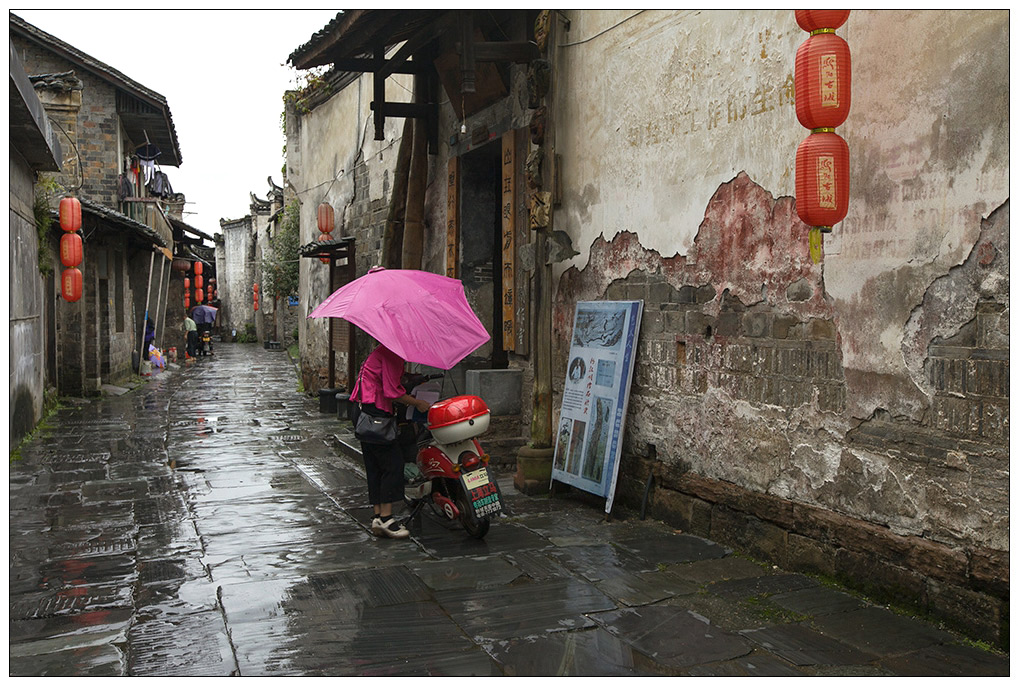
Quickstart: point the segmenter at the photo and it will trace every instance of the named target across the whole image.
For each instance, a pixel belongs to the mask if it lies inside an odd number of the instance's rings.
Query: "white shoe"
[[[385,536],[385,533],[381,532],[383,528],[381,519],[378,515],[374,515],[371,521],[370,528],[370,533],[376,536],[381,537]]]
[[[400,539],[409,537],[410,533],[403,525],[398,523],[393,517],[385,524],[379,518],[379,529],[381,534],[387,537]]]

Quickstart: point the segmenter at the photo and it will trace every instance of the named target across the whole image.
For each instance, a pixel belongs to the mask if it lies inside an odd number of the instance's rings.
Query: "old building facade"
[[[82,297],[73,303],[59,298],[61,264],[58,256],[59,226],[54,222],[39,246],[54,267],[48,275],[37,274],[46,297],[43,352],[46,370],[44,384],[62,395],[98,395],[103,385],[116,383],[142,368],[140,363],[147,353],[145,344],[146,314],[152,322],[157,344],[162,333],[173,241],[165,208],[146,180],[143,156],[152,156],[164,165],[180,165],[180,153],[166,99],[114,69],[11,14],[10,19],[11,46],[28,75],[62,146],[60,172],[41,180],[55,190],[51,202],[68,195],[81,201],[84,245]]]
[[[1009,590],[1009,256],[1007,12],[855,11],[837,33],[852,46],[852,113],[839,131],[851,149],[850,210],[813,259],[795,200],[795,149],[808,132],[795,119],[795,50],[807,37],[790,11],[344,12],[290,57],[296,68],[334,67],[287,128],[288,175],[302,201],[302,236],[315,240],[314,207],[327,199],[344,218],[342,234],[357,240],[357,276],[371,263],[391,264],[390,227],[417,224],[422,243],[416,261],[395,263],[459,277],[495,342],[472,360],[476,368],[517,370],[523,379],[516,431],[537,448],[549,448],[564,384],[573,313],[578,301],[636,299],[645,304],[618,484],[619,499],[669,521],[790,569],[820,573],[928,612],[992,642],[1006,640]],[[427,155],[423,209],[401,199],[401,187],[416,182],[400,161],[407,131],[417,131]],[[329,293],[323,271],[310,260],[302,271],[301,300],[304,314]],[[302,342],[302,364],[323,366],[327,339],[313,331]],[[360,158],[371,174],[351,173]]]

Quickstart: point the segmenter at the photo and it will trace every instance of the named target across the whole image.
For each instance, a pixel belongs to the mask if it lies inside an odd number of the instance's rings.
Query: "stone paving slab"
[[[496,519],[483,541],[469,538],[458,524],[426,511],[410,523],[410,540],[387,540],[371,536],[362,467],[348,425],[318,411],[317,399],[299,395],[288,357],[252,346],[223,343],[214,357],[140,383],[127,394],[69,402],[20,450],[9,476],[9,663],[11,676],[428,675],[585,675],[837,676],[1006,674],[1009,658],[973,648],[927,622],[902,618],[810,579],[740,557],[721,545],[616,511],[610,518],[585,498],[566,495],[524,496],[512,487],[512,474],[498,474],[510,514]]]
[[[674,606],[650,606],[595,614],[591,616],[598,624],[648,658],[660,672],[679,674],[681,670],[695,665],[730,660],[745,656],[752,651],[752,644],[743,637],[725,632],[706,618]]]

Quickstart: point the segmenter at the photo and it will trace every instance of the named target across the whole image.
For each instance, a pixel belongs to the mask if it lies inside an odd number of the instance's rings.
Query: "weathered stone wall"
[[[221,331],[224,336],[231,336],[232,330],[236,330],[238,335],[245,333],[247,324],[255,324],[252,293],[253,293],[255,253],[254,234],[251,217],[234,221],[221,220],[222,243],[217,237],[217,283],[223,305],[217,316],[217,320],[221,319]]]
[[[34,171],[12,146],[10,150],[9,173],[9,233],[10,265],[9,360],[9,444],[12,449],[34,428],[42,416],[45,386],[45,334],[43,282],[39,269],[39,245],[33,211],[34,197]]]
[[[788,567],[822,572],[947,618],[984,639],[999,641],[1006,635],[1009,588],[1008,396],[1009,226],[1007,140],[1006,12],[854,12],[839,32],[853,49],[853,104],[848,123],[838,131],[850,143],[852,166],[850,216],[826,239],[823,263],[813,264],[793,200],[794,150],[808,132],[797,123],[788,85],[796,47],[806,38],[789,12],[646,12],[572,12],[570,32],[557,34],[555,127],[563,193],[554,226],[568,233],[580,254],[556,270],[555,375],[560,390],[575,302],[587,299],[642,299],[646,303],[619,484],[621,502],[640,507],[647,478],[654,474],[650,512]]]
[[[370,74],[348,83],[338,84],[307,112],[291,103],[287,107],[287,185],[300,202],[300,243],[304,245],[318,239],[317,208],[323,201],[332,204],[336,218],[335,237],[354,237],[356,241],[356,274],[363,275],[370,267],[381,263],[382,237],[398,149],[403,129],[403,119],[387,118],[384,130],[384,140],[374,141],[370,106],[372,87]],[[328,266],[315,259],[301,259],[300,271],[298,319],[302,379],[306,392],[316,392],[328,384],[328,320],[308,319],[307,315],[331,293]],[[412,91],[412,77],[395,74],[386,80],[386,101],[406,102]],[[357,333],[357,365],[371,351],[371,341],[362,333]]]

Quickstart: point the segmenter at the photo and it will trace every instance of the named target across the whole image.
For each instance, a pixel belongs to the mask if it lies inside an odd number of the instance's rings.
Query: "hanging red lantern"
[[[850,10],[795,10],[795,17],[796,21],[802,30],[810,32],[820,29],[836,29],[843,25],[850,14]]]
[[[195,275],[201,275],[203,272],[203,263],[199,261],[196,261],[193,267]]]
[[[252,288],[255,294],[256,298],[259,291],[259,284],[254,282]]]
[[[195,289],[194,293],[195,297],[195,302],[200,303],[203,301],[203,291],[200,289]]]
[[[64,197],[59,204],[59,222],[62,229],[67,232],[74,232],[80,230],[82,225],[81,206],[80,202],[77,198],[71,197]]]
[[[173,270],[181,272],[186,272],[190,271],[191,267],[191,262],[185,259],[179,258],[175,258],[172,262],[171,267]]]
[[[201,274],[197,274],[194,279],[194,284],[196,289],[203,289],[203,278]]]
[[[61,296],[68,302],[76,302],[81,298],[83,289],[83,276],[79,269],[71,267],[63,270],[61,278]]]
[[[796,155],[796,176],[795,181],[797,213],[808,226],[819,227],[822,232],[830,232],[833,225],[843,220],[847,213],[849,194],[849,151],[847,143],[839,136],[831,131],[824,130],[810,134],[800,145]]]
[[[62,264],[66,267],[75,267],[81,264],[83,255],[83,245],[81,236],[77,233],[66,233],[62,235],[60,242],[60,254]]]
[[[191,300],[190,299],[190,292],[189,290],[185,290],[183,299],[184,303],[184,308],[186,309],[190,307]]]
[[[335,226],[334,221],[334,209],[330,204],[323,202],[318,206],[317,213],[317,224],[320,231],[327,234],[332,232]]]
[[[185,291],[189,289],[190,287],[190,280],[188,277],[184,277],[183,282]]]
[[[848,43],[834,33],[821,33],[810,36],[798,49],[795,60],[795,104],[797,117],[801,125],[809,129],[837,127],[844,123],[848,115],[851,102],[851,57]]]

